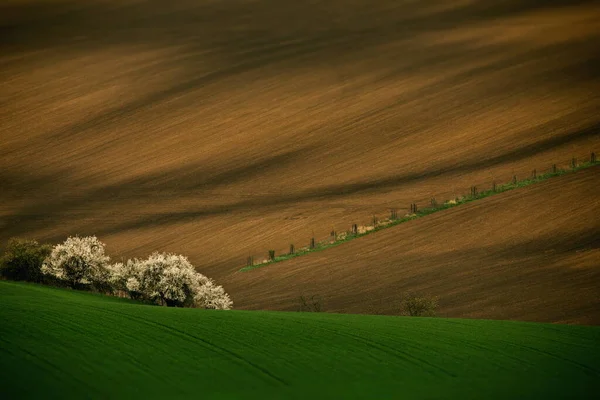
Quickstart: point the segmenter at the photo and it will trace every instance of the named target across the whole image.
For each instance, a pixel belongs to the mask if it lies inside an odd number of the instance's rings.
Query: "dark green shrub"
[[[36,241],[32,240],[14,238],[9,240],[7,248],[5,252],[0,259],[0,275],[6,279],[22,281],[41,282],[44,278],[41,272],[41,267],[44,260],[50,253],[52,249],[50,245],[40,244]]]

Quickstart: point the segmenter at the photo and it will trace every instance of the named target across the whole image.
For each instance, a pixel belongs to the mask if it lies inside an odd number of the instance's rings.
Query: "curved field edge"
[[[269,261],[244,267],[239,270],[241,272],[246,272],[269,265],[335,247],[353,240],[370,234],[379,231],[438,212],[459,206],[463,204],[482,199],[512,190],[529,186],[546,180],[552,178],[572,173],[598,165],[600,162],[596,161],[591,161],[580,164],[570,169],[562,169],[555,172],[544,173],[525,179],[519,180],[504,184],[500,184],[491,189],[473,193],[449,200],[435,207],[419,209],[414,213],[392,220],[388,220],[385,222],[361,233],[346,232],[343,238],[333,242],[325,241],[317,243],[313,249],[306,247],[294,253],[277,256],[273,259]]]
[[[173,397],[194,396],[210,398],[304,398],[308,396],[346,398],[508,398],[544,398],[553,397],[586,398],[600,388],[600,328],[501,321],[418,318],[330,314],[232,311],[225,312],[145,306],[118,299],[34,285],[2,281],[0,285],[0,373],[4,381],[2,392],[10,398],[90,398]]]

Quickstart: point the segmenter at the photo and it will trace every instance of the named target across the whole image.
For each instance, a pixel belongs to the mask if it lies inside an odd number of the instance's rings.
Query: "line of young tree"
[[[105,254],[105,244],[94,236],[84,237],[74,236],[53,247],[46,244],[39,244],[36,240],[11,239],[4,254],[0,259],[0,274],[4,279],[27,281],[66,287],[81,290],[91,290],[112,295],[125,294],[131,298],[149,303],[174,307],[194,307],[210,309],[232,309],[232,302],[229,296],[221,286],[215,284],[213,280],[197,272],[186,256],[167,253],[154,253],[146,259],[131,259],[124,263],[110,263],[110,257]]]

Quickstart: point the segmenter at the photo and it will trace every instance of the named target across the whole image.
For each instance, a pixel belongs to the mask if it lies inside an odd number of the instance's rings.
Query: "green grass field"
[[[1,281],[0,286],[0,373],[2,398],[185,398],[224,399],[257,398],[376,399],[449,398],[465,399],[550,398],[594,398],[600,388],[600,328],[500,321],[373,316],[310,313],[223,311],[168,308],[136,304],[126,300],[35,285]]]

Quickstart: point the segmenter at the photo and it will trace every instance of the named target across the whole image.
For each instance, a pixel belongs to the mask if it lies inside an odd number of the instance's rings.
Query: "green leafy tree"
[[[44,261],[50,254],[53,248],[49,245],[41,244],[34,240],[14,238],[9,240],[7,248],[0,260],[0,275],[7,279],[21,281],[40,282],[44,279],[41,268]]]

